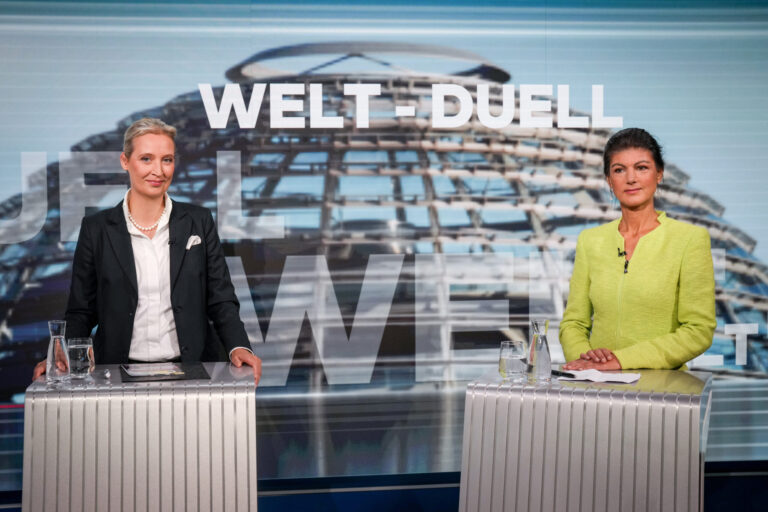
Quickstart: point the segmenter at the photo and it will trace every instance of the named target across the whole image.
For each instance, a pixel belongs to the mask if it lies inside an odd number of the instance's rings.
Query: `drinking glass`
[[[93,371],[94,363],[94,356],[92,339],[89,336],[84,338],[72,338],[68,340],[68,347],[70,366],[70,375],[71,379],[84,379]]]
[[[526,351],[525,342],[520,340],[509,340],[501,342],[499,362],[499,372],[503,379],[516,381],[524,379],[526,368]]]
[[[62,320],[54,320],[48,322],[50,338],[46,362],[46,380],[49,382],[59,382],[68,380],[70,373],[70,367],[67,346],[65,339],[65,334],[66,322]]]

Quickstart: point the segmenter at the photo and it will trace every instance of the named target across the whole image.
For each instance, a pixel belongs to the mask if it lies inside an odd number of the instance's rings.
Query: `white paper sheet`
[[[627,373],[605,372],[593,369],[591,369],[578,371],[568,370],[568,372],[574,374],[575,378],[564,377],[560,377],[559,380],[568,381],[581,381],[604,382],[633,383],[640,379],[641,374],[637,373]]]
[[[175,363],[136,363],[134,364],[123,364],[122,367],[130,377],[140,377],[173,376],[185,375],[179,364]]]

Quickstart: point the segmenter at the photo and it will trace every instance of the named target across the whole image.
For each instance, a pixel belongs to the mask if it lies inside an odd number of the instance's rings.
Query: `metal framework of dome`
[[[473,92],[479,82],[490,84],[492,110],[501,108],[501,86],[511,75],[495,65],[467,52],[422,45],[340,42],[278,48],[261,52],[226,71],[228,78],[245,86],[255,80],[323,84],[325,114],[345,117],[345,129],[269,129],[269,99],[265,99],[256,129],[241,130],[232,119],[227,129],[210,129],[198,91],[182,94],[163,105],[127,116],[113,131],[95,135],[73,146],[73,151],[119,151],[124,127],[142,116],[154,115],[179,128],[177,147],[181,156],[170,192],[174,198],[216,208],[216,151],[241,152],[243,208],[248,216],[281,214],[285,220],[285,238],[224,243],[227,254],[241,257],[260,318],[268,318],[276,295],[284,255],[317,253],[327,257],[340,301],[346,320],[354,313],[354,302],[369,254],[408,254],[388,323],[390,337],[382,342],[382,355],[403,356],[413,342],[404,342],[413,323],[413,254],[508,253],[525,263],[531,251],[565,251],[572,260],[577,234],[584,228],[616,218],[620,212],[612,202],[602,174],[602,150],[610,132],[604,129],[522,128],[517,123],[500,130],[488,129],[474,119],[459,129],[435,129],[430,125],[431,88],[434,83],[458,83]],[[721,326],[734,323],[760,323],[763,333],[768,305],[768,267],[752,255],[756,240],[722,219],[724,208],[713,198],[689,187],[689,175],[670,164],[657,196],[657,207],[672,217],[707,227],[714,247],[725,255],[725,266],[716,288],[718,324],[714,347],[730,361],[735,349]],[[40,236],[26,243],[4,247],[0,259],[2,270],[2,342],[21,354],[33,343],[38,352],[18,358],[40,357],[45,320],[63,310],[73,244],[58,244],[57,204],[50,204],[49,218]],[[475,66],[453,75],[403,70],[378,57],[381,53],[469,61]],[[381,82],[382,95],[371,100],[370,129],[353,128],[354,101],[342,93],[345,82]],[[300,74],[263,68],[260,62],[286,57],[306,57],[337,54]],[[518,292],[504,292],[510,303],[510,329],[506,336],[525,334],[528,297]],[[765,334],[751,336],[747,370],[765,372],[768,361]],[[384,69],[365,73],[332,71],[340,63],[359,56]],[[555,273],[559,278],[550,296],[553,311],[562,311],[568,276]],[[478,298],[494,293],[496,283],[484,283],[458,293],[462,298]],[[429,319],[437,325],[451,325],[450,311],[441,306]],[[408,119],[394,117],[395,105],[413,105],[417,115]],[[59,184],[56,164],[48,168],[48,188],[55,192]],[[113,178],[98,177],[103,182],[127,182],[121,173]],[[449,334],[441,342],[445,346],[457,345]],[[0,207],[14,211],[14,197]],[[304,347],[303,354],[311,358],[311,349]],[[213,91],[220,97],[223,85]]]

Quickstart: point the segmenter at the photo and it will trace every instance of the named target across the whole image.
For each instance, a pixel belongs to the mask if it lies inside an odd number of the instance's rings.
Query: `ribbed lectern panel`
[[[23,511],[207,511],[214,510],[251,511],[257,508],[256,440],[255,392],[252,379],[249,383],[179,383],[164,386],[133,384],[101,385],[91,389],[74,387],[58,390],[40,386],[28,389],[25,404]]]
[[[642,380],[659,382],[659,373],[646,372],[638,385],[614,385],[578,383],[554,383],[542,386],[503,384],[499,382],[474,382],[468,386],[466,397],[460,498],[460,511],[607,511],[697,511],[702,509],[703,455],[700,450],[700,428],[703,382],[679,371],[688,381],[683,393],[643,387]]]

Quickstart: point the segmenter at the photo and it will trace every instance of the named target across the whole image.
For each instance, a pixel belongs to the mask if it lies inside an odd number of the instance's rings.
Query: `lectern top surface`
[[[551,393],[553,389],[571,390],[575,392],[592,390],[598,393],[602,391],[622,394],[657,393],[673,395],[682,395],[701,396],[704,392],[711,379],[711,374],[704,372],[700,372],[669,370],[628,370],[622,373],[641,373],[641,378],[636,382],[631,384],[611,383],[599,383],[583,381],[559,381],[554,378],[547,386],[534,386],[520,383],[504,384],[512,389],[529,389],[533,391],[547,392]],[[473,383],[480,385],[502,385],[502,378],[495,372],[487,374]]]
[[[137,382],[123,382],[119,365],[97,365],[89,378],[80,380],[74,380],[52,384],[47,383],[44,377],[39,378],[27,388],[26,393],[43,393],[80,392],[84,393],[109,390],[131,389],[160,390],[181,389],[197,389],[214,386],[219,387],[224,385],[248,388],[254,388],[253,374],[251,368],[246,366],[239,368],[224,362],[214,362],[210,363],[202,363],[211,379]]]

